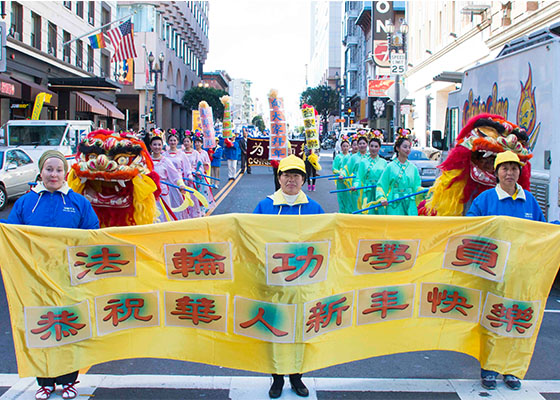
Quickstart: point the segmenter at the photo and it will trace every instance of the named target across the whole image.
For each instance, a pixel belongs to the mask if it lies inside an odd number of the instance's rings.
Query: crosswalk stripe
[[[172,375],[113,375],[87,374],[80,376],[79,393],[83,396],[92,396],[97,388],[133,388],[138,389],[147,388],[229,390],[230,399],[234,400],[263,398],[267,393],[271,383],[271,378],[250,376],[194,376]],[[325,391],[334,392],[377,392],[456,393],[461,400],[479,400],[486,390],[481,387],[479,379],[416,379],[398,378],[394,379],[372,378],[316,378],[304,376],[304,380],[310,391],[310,400],[317,400],[317,392]],[[520,391],[511,391],[499,380],[497,389],[490,392],[493,400],[541,400],[545,398],[539,393],[560,393],[560,380],[524,380]],[[2,400],[11,400],[33,398],[37,386],[34,378],[20,378],[15,374],[0,374],[0,387],[11,387],[0,398]],[[282,398],[290,400],[298,398],[290,388],[287,378]],[[50,397],[54,399],[60,398],[59,392]]]

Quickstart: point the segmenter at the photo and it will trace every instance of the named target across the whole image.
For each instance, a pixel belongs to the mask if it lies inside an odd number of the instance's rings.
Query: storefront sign
[[[390,79],[373,79],[368,81],[368,97],[388,97],[387,91],[394,85],[395,81]]]

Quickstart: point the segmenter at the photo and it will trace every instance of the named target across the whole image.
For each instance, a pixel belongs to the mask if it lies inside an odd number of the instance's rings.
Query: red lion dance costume
[[[438,167],[442,172],[430,190],[428,200],[420,204],[419,211],[420,215],[458,216],[466,214],[467,208],[471,201],[483,191],[496,186],[496,179],[493,166],[496,154],[509,150],[514,151],[525,164],[518,182],[525,189],[529,190],[531,170],[529,160],[532,156],[526,148],[527,135],[524,130],[500,116],[489,114],[480,114],[470,119],[461,131],[453,148],[444,162]]]
[[[156,217],[156,198],[160,195],[159,177],[153,169],[153,163],[144,143],[134,137],[129,133],[118,134],[108,130],[97,130],[92,132],[80,143],[76,156],[77,162],[73,164],[68,176],[68,182],[72,190],[85,196],[91,203],[99,219],[101,227],[139,225],[153,223]]]

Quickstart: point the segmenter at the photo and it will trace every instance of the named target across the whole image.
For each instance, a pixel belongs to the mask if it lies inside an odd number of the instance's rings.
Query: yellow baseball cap
[[[306,172],[305,165],[304,161],[300,158],[294,155],[289,155],[280,161],[278,169],[279,172],[284,172],[290,170],[299,170],[305,174]]]
[[[517,163],[521,166],[525,165],[520,161],[520,160],[518,156],[513,152],[508,150],[500,153],[496,156],[494,163],[494,169],[497,170],[498,166],[503,163],[508,162],[512,162]]]

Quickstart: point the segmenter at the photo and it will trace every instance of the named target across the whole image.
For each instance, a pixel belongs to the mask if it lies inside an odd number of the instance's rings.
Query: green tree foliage
[[[223,118],[224,107],[219,98],[229,94],[225,91],[209,87],[208,88],[195,86],[184,93],[183,99],[182,99],[184,106],[191,110],[198,110],[199,101],[205,101],[209,104],[213,111],[214,120],[222,120]]]
[[[327,133],[327,121],[329,116],[339,115],[339,96],[335,90],[329,86],[325,85],[321,85],[313,88],[309,87],[303,92],[301,93],[300,100],[300,106],[304,104],[312,105],[323,118],[323,132]]]
[[[256,115],[252,120],[252,125],[254,125],[262,132],[264,132],[266,128],[262,115]]]

